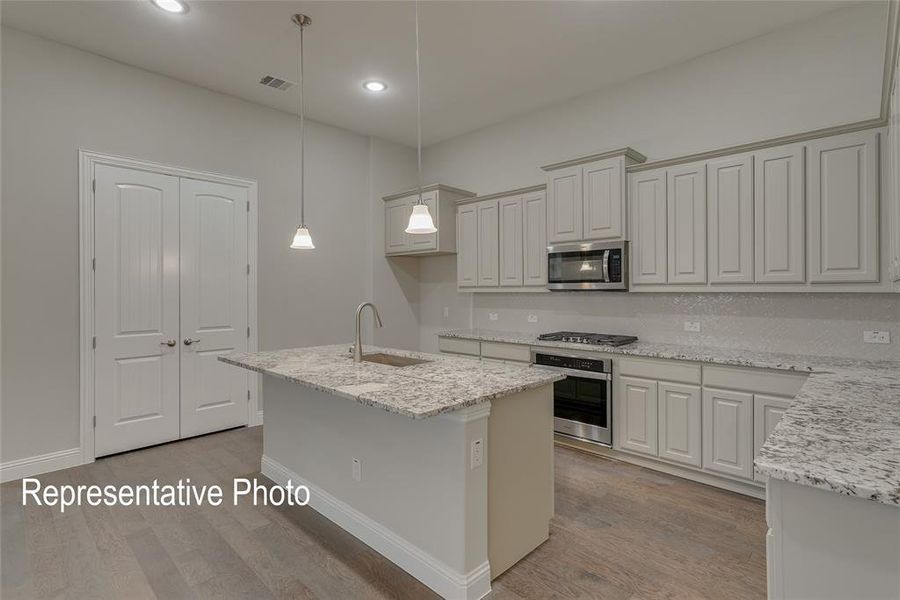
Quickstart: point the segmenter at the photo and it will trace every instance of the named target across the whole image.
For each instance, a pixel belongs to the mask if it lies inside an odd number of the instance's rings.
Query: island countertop
[[[424,363],[401,367],[369,362],[354,362],[348,350],[350,344],[344,344],[247,353],[233,353],[218,357],[223,362],[288,381],[304,385],[374,407],[416,419],[421,419],[457,410],[555,382],[565,377],[558,373],[525,365],[477,361],[469,359],[369,346],[364,347],[365,355],[378,352],[428,361]]]
[[[639,341],[621,347],[591,346],[588,350],[607,354],[690,361],[712,364],[783,370],[810,374],[808,379],[765,444],[755,462],[756,469],[767,476],[900,507],[900,362],[863,360],[835,357],[784,354],[697,345],[687,346]],[[538,340],[534,333],[468,329],[438,332],[438,336],[549,347],[586,350],[585,345]]]

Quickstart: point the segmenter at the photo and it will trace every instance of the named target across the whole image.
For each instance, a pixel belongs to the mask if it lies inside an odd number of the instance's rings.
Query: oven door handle
[[[562,373],[569,376],[590,379],[610,381],[612,376],[608,373],[601,373],[556,367],[545,365],[535,364],[533,367]]]
[[[609,259],[611,250],[603,250],[602,253],[602,276],[603,282],[610,283],[609,274]]]

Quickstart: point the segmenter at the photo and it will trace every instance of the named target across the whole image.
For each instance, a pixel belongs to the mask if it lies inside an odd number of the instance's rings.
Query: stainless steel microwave
[[[572,243],[548,246],[548,290],[628,290],[628,262],[627,241],[599,242]]]

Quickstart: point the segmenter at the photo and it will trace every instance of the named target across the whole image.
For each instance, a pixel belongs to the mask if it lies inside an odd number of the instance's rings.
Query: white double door
[[[105,165],[95,167],[94,217],[95,263],[94,289],[95,357],[95,456],[100,456],[247,424],[249,376],[216,360],[219,355],[248,349],[248,270],[247,188]]]

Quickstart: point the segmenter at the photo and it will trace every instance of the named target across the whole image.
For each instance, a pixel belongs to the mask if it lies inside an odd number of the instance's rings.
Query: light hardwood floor
[[[436,598],[425,586],[310,509],[239,506],[188,508],[71,508],[64,513],[47,507],[22,507],[20,482],[0,485],[0,596],[5,600],[17,598],[254,598],[314,598],[325,599],[388,598]],[[637,467],[559,447],[556,451],[556,516],[552,522],[551,539],[495,581],[493,598],[503,600],[526,598],[669,599],[752,599],[765,597],[764,506],[763,502]],[[229,431],[102,459],[93,464],[41,476],[43,483],[107,484],[169,482],[189,477],[194,484],[219,484],[230,494],[232,478],[258,475],[262,446],[262,427]]]

